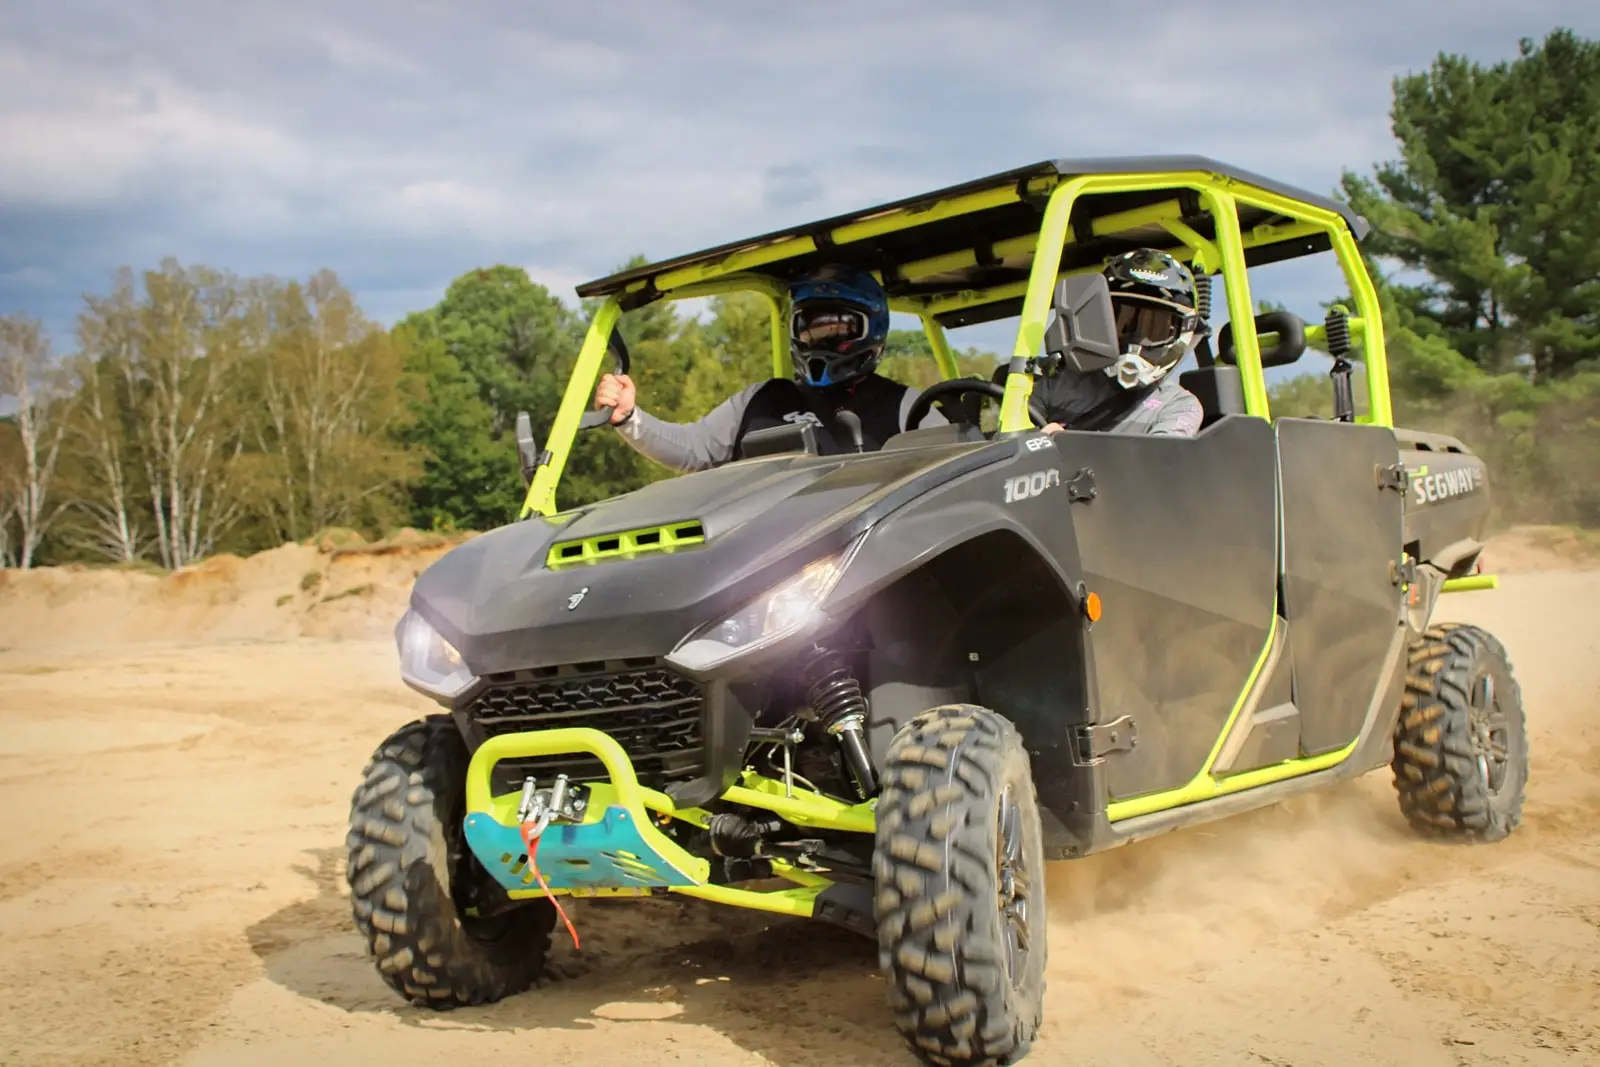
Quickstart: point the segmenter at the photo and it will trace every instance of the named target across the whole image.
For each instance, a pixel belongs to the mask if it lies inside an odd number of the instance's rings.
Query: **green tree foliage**
[[[465,273],[451,284],[441,302],[430,311],[440,343],[478,385],[480,396],[491,412],[490,435],[496,437],[513,427],[517,410],[542,410],[558,398],[565,370],[575,356],[585,324],[576,313],[519,268],[499,265]]]
[[[87,558],[126,562],[149,558],[167,567],[181,567],[216,551],[248,552],[312,535],[323,525],[346,525],[382,532],[405,518],[418,459],[404,438],[409,416],[400,355],[387,330],[365,319],[336,277],[325,271],[302,283],[271,278],[242,279],[222,271],[167,259],[152,271],[122,270],[109,294],[87,297],[77,330],[78,351],[59,368],[69,389],[57,401],[63,433],[55,507],[61,516],[40,550],[48,562]]]
[[[1384,313],[1391,396],[1397,425],[1447,434],[1461,439],[1488,463],[1495,522],[1550,522],[1600,526],[1600,372],[1574,372],[1562,377],[1537,380],[1523,367],[1492,374],[1454,350],[1433,321],[1420,317],[1380,279],[1378,287]],[[1268,390],[1273,416],[1329,417],[1333,409],[1331,380],[1325,375],[1300,375]],[[1358,362],[1352,374],[1357,414],[1366,412],[1364,367]]]
[[[1368,254],[1395,260],[1428,276],[1420,285],[1394,287],[1395,299],[1419,318],[1418,333],[1442,337],[1452,349],[1491,373],[1510,370],[1526,359],[1538,379],[1567,374],[1600,356],[1600,45],[1559,29],[1540,43],[1522,40],[1517,59],[1485,67],[1460,56],[1441,54],[1428,71],[1395,79],[1392,119],[1402,158],[1377,167],[1371,180],[1347,171],[1342,182],[1347,197],[1374,223]]]
[[[923,390],[942,378],[926,333],[919,329],[891,329],[886,339],[885,356],[879,367],[879,374]],[[962,350],[952,350],[960,376],[990,379],[998,365],[998,354],[972,347]]]
[[[515,449],[493,435],[494,414],[482,397],[478,381],[468,374],[439,338],[434,317],[430,313],[413,314],[393,329],[392,335],[405,372],[400,392],[412,415],[397,437],[420,457],[420,468],[410,487],[411,523],[432,530],[487,529],[504,523],[521,504]]]

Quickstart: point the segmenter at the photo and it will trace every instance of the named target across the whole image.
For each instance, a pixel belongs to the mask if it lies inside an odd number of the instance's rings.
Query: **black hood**
[[[536,517],[491,531],[455,548],[422,573],[414,586],[410,604],[458,649],[475,675],[581,662],[667,655],[695,627],[716,621],[814,560],[843,548],[885,514],[929,488],[1014,454],[1015,441],[883,451],[864,455],[819,457],[797,454],[751,460],[665,480],[587,508],[549,518]],[[554,543],[697,521],[703,529],[704,543],[664,551],[551,567],[546,560]]]

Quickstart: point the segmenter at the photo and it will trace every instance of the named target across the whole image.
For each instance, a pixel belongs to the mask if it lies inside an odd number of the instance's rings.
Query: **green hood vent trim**
[[[670,552],[705,543],[704,527],[698,520],[681,522],[554,543],[549,550],[545,564],[551,569],[662,552]]]

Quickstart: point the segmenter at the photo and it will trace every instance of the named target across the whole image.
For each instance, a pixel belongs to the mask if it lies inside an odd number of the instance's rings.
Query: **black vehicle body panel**
[[[1104,776],[1111,797],[1119,799],[1177,788],[1199,774],[1262,653],[1271,629],[1276,596],[1277,504],[1272,428],[1261,419],[1238,416],[1221,419],[1194,438],[1147,438],[1110,434],[1075,434],[1061,444],[1067,465],[1094,471],[1097,496],[1073,515],[1085,582],[1102,597],[1104,616],[1089,636],[1101,722],[1130,714],[1139,734],[1138,746],[1108,759]]]
[[[1380,473],[1400,460],[1394,433],[1389,428],[1328,421],[1284,418],[1277,422],[1284,520],[1284,612],[1291,623],[1290,648],[1301,727],[1301,749],[1308,756],[1340,749],[1356,738],[1403,606],[1397,570],[1402,561],[1403,492],[1381,488]]]
[[[418,578],[410,602],[456,648],[476,675],[596,660],[664,656],[697,626],[717,621],[814,560],[843,549],[880,514],[969,469],[1001,461],[1015,444],[1003,442],[851,457],[778,456],[754,459],[651,485],[577,513],[564,523],[535,519],[502,527],[472,539],[439,559]],[[550,568],[545,559],[553,542],[690,520],[702,523],[706,543],[688,549]],[[569,609],[570,598],[582,592],[582,600]]]
[[[868,744],[877,761],[902,723],[933,705],[967,700],[1000,710],[1017,723],[1030,753],[1051,855],[1074,857],[1369,769],[1384,761],[1403,674],[1402,546],[1471,540],[1451,518],[1413,523],[1406,493],[1383,485],[1403,454],[1393,430],[1317,421],[1224,416],[1190,439],[1071,432],[1010,434],[965,443],[930,434],[895,440],[881,452],[854,456],[768,455],[673,479],[570,514],[524,521],[475,538],[440,559],[417,580],[411,604],[451,642],[481,681],[452,704],[471,746],[497,731],[589,723],[602,691],[623,694],[625,747],[657,746],[678,777],[659,783],[682,805],[714,801],[745,765],[752,726],[764,725],[795,661],[824,644],[847,652],[869,700]],[[852,558],[810,632],[697,675],[674,673],[662,660],[688,635],[729,615],[814,560],[854,545]],[[1179,789],[1206,772],[1235,774],[1342,747],[1360,738],[1354,755],[1328,770],[1137,818],[1108,819],[1112,802]],[[702,523],[706,542],[674,551],[551,567],[545,561],[552,543],[686,521]],[[537,726],[516,725],[556,690],[571,699]],[[1122,742],[1098,752],[1107,724],[1130,721]],[[1084,613],[1087,593],[1097,593],[1105,613],[1092,625]],[[686,710],[697,692],[702,714],[696,725]]]
[[[1482,539],[1490,508],[1490,500],[1486,464],[1457,439],[1448,436],[1400,429],[1396,433],[1407,474],[1405,540],[1416,560],[1433,564],[1451,577],[1467,573],[1483,548]]]

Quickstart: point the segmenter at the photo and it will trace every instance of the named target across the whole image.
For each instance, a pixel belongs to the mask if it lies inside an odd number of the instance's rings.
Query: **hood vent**
[[[705,543],[704,526],[698,521],[681,521],[675,523],[554,543],[548,551],[546,567],[560,568],[663,552],[672,552]]]

